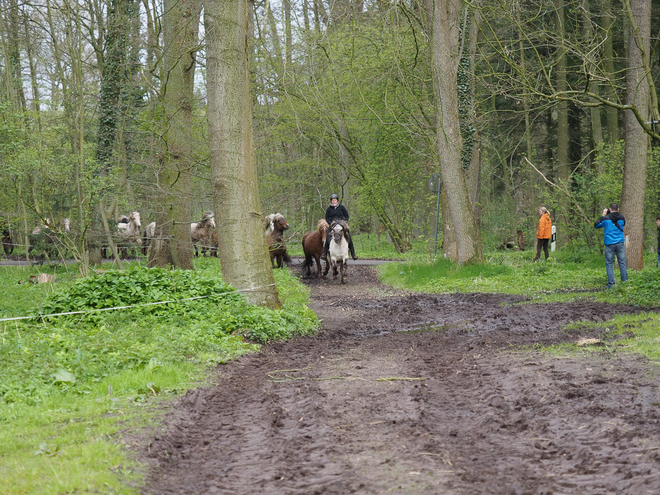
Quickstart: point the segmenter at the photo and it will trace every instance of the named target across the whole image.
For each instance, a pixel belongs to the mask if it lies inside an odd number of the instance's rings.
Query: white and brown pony
[[[311,267],[315,261],[317,268],[317,277],[321,277],[322,268],[321,263],[321,258],[329,226],[325,219],[318,220],[316,231],[311,231],[304,234],[302,240],[302,245],[305,258],[302,269],[305,277],[311,277]],[[326,260],[325,272],[324,270],[323,277],[327,275],[329,268],[329,264]]]
[[[206,211],[199,222],[191,223],[191,238],[193,246],[195,250],[195,257],[200,255],[205,256],[207,251],[213,254],[213,236],[216,226],[213,211]]]
[[[129,254],[129,250],[133,250],[134,247],[140,248],[142,244],[141,231],[141,221],[139,212],[133,211],[128,217],[124,216],[120,217],[120,220],[117,225],[117,245],[120,256],[127,260]]]
[[[285,262],[291,262],[291,259],[286,251],[286,245],[283,233],[285,230],[289,229],[289,225],[283,215],[278,213],[266,216],[266,221],[267,241],[272,267],[275,268],[275,260],[277,260],[277,267],[282,268]],[[268,229],[273,229],[269,232],[268,234]]]
[[[336,279],[339,271],[341,272],[341,284],[346,284],[346,276],[349,253],[348,240],[346,236],[346,227],[344,222],[338,222],[334,224],[330,233],[331,237],[328,256],[329,256],[333,271],[333,279]]]

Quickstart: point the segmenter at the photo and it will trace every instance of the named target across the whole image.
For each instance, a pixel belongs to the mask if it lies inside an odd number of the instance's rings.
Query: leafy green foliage
[[[660,306],[660,270],[655,267],[651,267],[643,270],[637,273],[634,279],[634,283],[621,284],[617,283],[614,288],[613,293],[617,298],[621,298],[630,304],[646,307],[656,307]]]
[[[0,384],[0,478],[8,493],[41,493],[48,494],[97,492],[133,493],[126,481],[138,478],[139,468],[122,450],[116,439],[127,428],[145,426],[159,409],[142,407],[199,385],[208,368],[260,347],[248,339],[259,342],[312,332],[319,323],[308,307],[308,292],[288,270],[276,270],[275,277],[283,309],[275,311],[248,305],[242,295],[221,280],[218,260],[196,260],[197,271],[171,271],[138,267],[71,281],[72,274],[58,273],[55,293],[50,284],[17,284],[36,272],[34,267],[0,267],[0,281],[5,288],[2,317],[15,317],[39,305],[39,314],[84,310],[90,313],[0,323],[0,366],[5,372]],[[112,311],[94,311],[116,305],[135,306]],[[165,300],[177,300],[169,304],[143,305]]]
[[[101,275],[80,279],[49,296],[38,311],[41,317],[16,323],[12,331],[3,331],[0,349],[0,367],[14,371],[0,383],[0,403],[36,403],[56,391],[67,393],[84,393],[89,384],[127,369],[144,369],[152,371],[165,364],[173,365],[191,362],[200,364],[226,361],[233,355],[252,348],[243,338],[260,343],[313,331],[317,325],[316,316],[306,307],[307,297],[299,283],[284,269],[276,276],[284,309],[274,310],[249,305],[241,294],[208,272],[136,268],[124,271],[109,271]],[[85,313],[49,317],[48,315],[81,311]],[[109,311],[97,310],[116,307],[122,308]],[[150,304],[171,301],[165,304]]]

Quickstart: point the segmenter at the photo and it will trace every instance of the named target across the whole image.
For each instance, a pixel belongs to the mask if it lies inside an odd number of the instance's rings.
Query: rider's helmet
[[[330,200],[335,199],[337,199],[338,201],[339,198],[337,194],[332,194],[331,193]]]

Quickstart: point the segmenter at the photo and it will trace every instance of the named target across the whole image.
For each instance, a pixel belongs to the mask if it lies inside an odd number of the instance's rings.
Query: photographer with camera
[[[615,284],[613,265],[615,255],[619,265],[621,282],[627,281],[628,277],[626,265],[625,240],[623,229],[625,222],[625,218],[618,212],[618,203],[611,203],[609,209],[604,209],[601,217],[595,224],[595,228],[604,228],[605,260],[608,283],[606,289],[612,288]]]

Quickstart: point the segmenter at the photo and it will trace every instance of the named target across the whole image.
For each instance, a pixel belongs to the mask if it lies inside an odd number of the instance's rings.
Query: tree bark
[[[569,134],[568,111],[568,101],[560,100],[557,104],[557,130],[556,175],[563,185],[569,187],[570,176],[569,159]],[[560,45],[557,50],[556,80],[557,92],[563,93],[567,91],[566,50],[563,42],[565,35],[564,22],[565,24],[564,0],[555,0],[556,16],[555,30],[560,40]],[[567,237],[567,227],[570,216],[568,199],[562,196],[559,200],[557,216],[554,221],[564,232],[560,243],[564,244]]]
[[[601,115],[601,107],[595,106],[590,109],[590,120],[591,136],[594,148],[598,148],[603,141]],[[589,9],[589,4],[588,0],[582,0],[582,10],[583,32],[585,41],[588,42],[593,39],[593,30],[591,17],[591,13]],[[599,91],[598,82],[592,79],[589,83],[589,91],[598,95]],[[587,69],[591,72],[596,72],[594,64],[590,64]]]
[[[263,215],[257,184],[257,175],[254,152],[250,91],[249,87],[247,50],[248,8],[246,0],[211,0],[205,3],[205,24],[207,40],[207,75],[209,139],[216,222],[219,236],[219,252],[224,280],[238,289],[246,291],[246,296],[251,303],[276,308],[281,306],[276,289],[263,228]]]
[[[601,6],[602,12],[602,29],[607,34],[603,41],[603,61],[606,73],[609,78],[608,82],[604,88],[605,97],[612,102],[617,102],[616,92],[614,88],[615,73],[614,64],[612,23],[611,0],[602,0]],[[606,117],[607,139],[610,144],[614,144],[619,139],[618,118],[618,112],[617,108],[610,106],[606,106]]]
[[[193,148],[192,118],[196,54],[199,42],[198,37],[199,19],[201,4],[196,0],[166,0],[164,6],[163,28],[165,49],[163,58],[164,66],[164,81],[162,89],[165,128],[163,138],[165,149],[159,183],[163,191],[161,202],[163,209],[159,212],[157,220],[162,236],[153,247],[155,252],[150,262],[157,266],[166,266],[170,264],[176,268],[193,269],[193,248],[190,234],[192,185]],[[169,253],[160,252],[167,249]]]
[[[447,196],[447,211],[443,209],[443,223],[446,222],[445,215],[449,214],[456,240],[456,257],[452,259],[460,264],[482,260],[482,252],[478,229],[470,202],[465,177],[462,169],[461,154],[463,144],[460,131],[459,118],[457,84],[458,64],[460,59],[459,38],[460,0],[435,0],[433,11],[433,33],[432,62],[437,128],[437,143],[442,179],[442,186]]]
[[[625,229],[628,240],[626,256],[628,268],[638,270],[643,268],[644,221],[644,203],[645,197],[649,138],[631,111],[625,111],[625,128],[626,132],[621,210],[626,219]],[[629,7],[630,31],[627,74],[626,75],[627,101],[636,107],[642,116],[646,118],[650,116],[649,108],[651,76],[649,69],[649,61],[651,18],[651,0],[625,0],[623,4]]]

